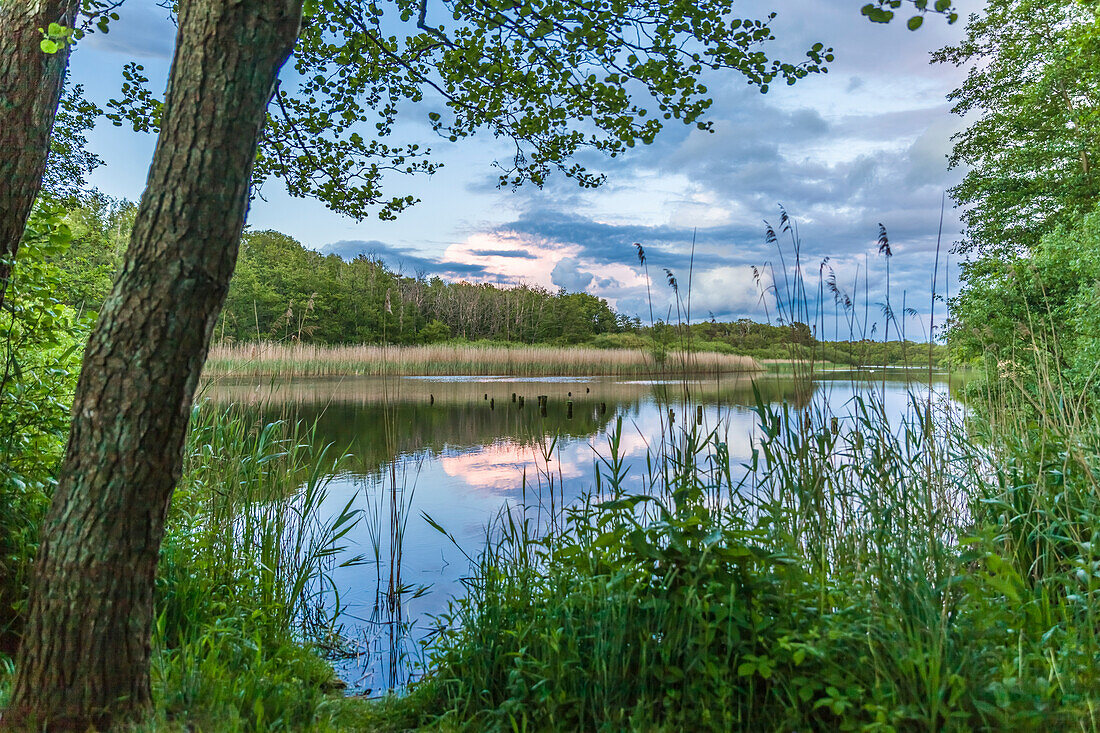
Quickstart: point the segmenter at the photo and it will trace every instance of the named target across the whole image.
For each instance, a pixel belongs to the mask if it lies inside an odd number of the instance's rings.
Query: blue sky
[[[655,314],[666,315],[672,303],[663,268],[674,271],[684,290],[690,274],[692,318],[766,318],[751,266],[779,265],[776,251],[764,243],[764,219],[778,225],[780,202],[798,222],[805,268],[815,281],[825,256],[841,287],[850,292],[858,276],[859,301],[884,302],[885,263],[876,253],[879,221],[887,226],[894,252],[891,268],[892,305],[896,313],[905,305],[927,315],[942,193],[962,175],[946,167],[951,135],[963,122],[951,114],[946,95],[960,83],[966,70],[928,64],[929,52],[960,37],[963,30],[932,16],[915,34],[901,24],[871,25],[858,13],[863,0],[746,0],[737,9],[747,17],[776,11],[774,54],[796,59],[816,40],[835,48],[836,58],[827,75],[810,76],[792,87],[779,85],[763,96],[733,73],[711,75],[713,134],[669,126],[653,145],[637,147],[621,158],[586,158],[586,163],[608,176],[602,189],[583,189],[559,176],[542,188],[497,189],[493,160],[508,158],[508,146],[485,135],[451,144],[430,131],[423,114],[407,116],[397,134],[429,144],[445,167],[431,177],[387,179],[387,194],[414,194],[421,202],[392,222],[345,219],[316,202],[289,197],[278,181],[268,181],[249,213],[250,227],[282,230],[317,250],[350,255],[373,253],[403,272],[508,284],[520,282],[585,291],[607,298],[616,308],[649,319],[649,296],[632,244],[642,242],[648,256]],[[72,77],[99,104],[118,94],[122,66],[132,59],[144,64],[154,92],[164,89],[175,29],[151,0],[130,0],[111,34],[86,38],[72,57]],[[107,164],[92,175],[92,183],[111,196],[139,198],[155,142],[151,137],[101,123],[89,140]],[[945,245],[959,238],[959,221],[949,202],[944,227]],[[909,335],[921,338],[927,326],[927,316],[908,319]],[[976,0],[960,0],[961,16],[975,9]]]

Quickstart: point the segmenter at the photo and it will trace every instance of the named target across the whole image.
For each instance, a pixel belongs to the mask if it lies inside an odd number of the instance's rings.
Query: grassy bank
[[[414,375],[437,376],[451,375],[576,376],[646,376],[658,374],[710,374],[760,371],[762,367],[752,358],[733,354],[673,352],[658,358],[645,351],[626,349],[603,349],[583,347],[505,346],[488,346],[464,344],[441,344],[418,346],[327,346],[261,342],[213,346],[205,371],[206,376],[328,376],[351,375]]]
[[[336,731],[369,729],[378,710],[358,700],[344,699],[328,658],[339,651],[339,610],[326,603],[322,591],[342,545],[341,539],[360,515],[347,506],[333,516],[321,510],[327,495],[328,479],[344,458],[330,448],[317,448],[306,427],[281,423],[257,424],[235,408],[195,409],[183,476],[172,503],[158,570],[152,672],[154,711],[135,731]],[[13,667],[0,655],[0,711],[4,707]]]

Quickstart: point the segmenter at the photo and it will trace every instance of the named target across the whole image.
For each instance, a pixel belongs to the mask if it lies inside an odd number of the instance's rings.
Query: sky
[[[777,12],[771,54],[798,59],[815,41],[833,47],[836,57],[827,75],[812,75],[789,87],[779,83],[762,95],[734,72],[708,74],[705,81],[715,101],[708,114],[714,133],[668,125],[655,142],[613,159],[586,155],[584,163],[607,176],[603,187],[585,190],[559,175],[540,188],[498,189],[494,161],[508,159],[509,146],[486,135],[452,144],[431,132],[422,113],[399,120],[398,136],[430,144],[443,168],[431,176],[387,178],[385,194],[413,194],[420,202],[393,221],[355,220],[329,212],[320,202],[290,197],[277,180],[266,183],[249,211],[248,226],[285,232],[311,248],[348,257],[370,253],[402,273],[587,292],[605,298],[618,310],[643,319],[677,317],[673,291],[667,286],[666,267],[678,278],[683,318],[690,292],[690,320],[776,319],[775,303],[760,294],[772,274],[783,285],[782,265],[793,267],[790,242],[782,253],[764,241],[765,220],[778,227],[781,204],[797,224],[808,290],[817,291],[819,273],[834,273],[839,287],[873,314],[886,302],[886,260],[878,254],[879,222],[886,226],[892,247],[890,305],[896,314],[909,307],[917,313],[903,319],[910,338],[926,339],[943,193],[963,175],[947,166],[951,135],[965,125],[951,112],[947,95],[960,84],[967,70],[929,63],[929,52],[962,38],[963,20],[953,26],[931,15],[917,33],[905,29],[906,14],[890,25],[870,24],[859,13],[863,0],[744,0],[735,7],[747,18]],[[143,64],[153,91],[163,91],[174,42],[174,28],[153,0],[130,0],[109,34],[86,37],[73,55],[71,77],[98,104],[118,95],[122,66],[133,59]],[[90,135],[90,145],[107,163],[91,175],[91,183],[109,196],[139,199],[156,140],[102,121]],[[959,216],[947,198],[936,292],[949,295],[958,289],[949,245],[960,237]],[[847,327],[828,296],[823,336],[847,338]],[[957,0],[961,18],[977,9],[977,0]],[[649,275],[638,266],[635,242],[646,250]]]

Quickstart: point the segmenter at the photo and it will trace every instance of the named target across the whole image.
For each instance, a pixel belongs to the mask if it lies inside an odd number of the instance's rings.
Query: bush
[[[69,246],[70,233],[59,212],[40,206],[33,212],[22,241],[0,319],[0,341],[4,342],[0,364],[0,660],[14,652],[22,626],[30,569],[38,540],[38,527],[46,511],[68,433],[70,407],[89,323],[55,297],[62,272],[51,261]]]

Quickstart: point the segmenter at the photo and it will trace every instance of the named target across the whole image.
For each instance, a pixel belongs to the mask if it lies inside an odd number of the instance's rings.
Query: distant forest
[[[744,319],[731,322],[708,321],[687,326],[661,322],[643,324],[639,318],[616,312],[603,297],[527,285],[503,287],[485,283],[447,282],[438,277],[409,277],[393,271],[378,258],[363,254],[351,260],[309,249],[291,237],[275,231],[249,231],[243,235],[237,267],[214,338],[219,342],[294,341],[323,344],[371,343],[424,344],[451,340],[560,345],[581,344],[611,348],[643,348],[659,353],[674,348],[744,354],[764,359],[817,358],[845,364],[928,363],[928,344],[896,341],[818,341],[807,324],[771,325]],[[134,204],[99,197],[69,211],[67,219],[73,235],[72,246],[57,259],[63,274],[58,299],[86,312],[99,310],[120,260],[134,212]],[[937,364],[946,358],[946,348],[936,345],[932,356]]]

